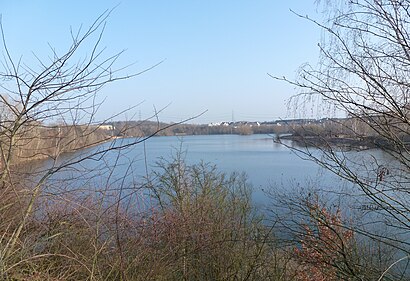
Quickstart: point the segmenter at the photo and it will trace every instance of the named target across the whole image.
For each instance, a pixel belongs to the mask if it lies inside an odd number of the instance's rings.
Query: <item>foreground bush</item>
[[[143,193],[131,192],[126,196],[113,192],[102,192],[99,196],[90,189],[88,195],[72,192],[53,197],[45,196],[35,204],[33,214],[26,219],[25,226],[12,251],[3,256],[1,271],[4,280],[289,280],[290,276],[286,270],[289,255],[276,247],[272,229],[263,224],[263,218],[254,208],[251,201],[251,189],[244,175],[235,174],[227,175],[206,164],[187,165],[180,158],[168,163],[163,163],[146,186]],[[21,214],[11,208],[21,204],[21,197],[7,198],[10,208],[3,200],[0,215],[9,219],[1,221],[0,245],[4,250],[13,229],[10,224],[21,220]]]

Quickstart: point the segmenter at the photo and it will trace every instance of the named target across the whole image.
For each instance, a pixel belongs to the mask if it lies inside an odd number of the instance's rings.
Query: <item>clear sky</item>
[[[285,83],[273,80],[267,74],[294,78],[299,67],[306,62],[316,63],[319,53],[317,44],[320,40],[320,30],[310,23],[294,15],[290,9],[304,15],[319,17],[313,0],[289,0],[285,1],[271,0],[143,0],[104,1],[100,0],[74,0],[66,1],[24,0],[12,1],[0,0],[0,11],[8,45],[14,58],[22,57],[29,63],[33,61],[32,51],[43,58],[49,53],[48,43],[62,51],[66,49],[70,41],[69,33],[70,27],[89,26],[101,13],[118,5],[109,18],[102,43],[107,56],[125,50],[117,66],[122,66],[134,63],[125,73],[138,72],[165,59],[159,66],[137,77],[105,87],[100,94],[105,101],[97,116],[101,120],[132,105],[143,103],[133,111],[135,118],[148,116],[153,113],[154,106],[158,109],[168,106],[159,116],[162,121],[177,122],[206,110],[204,115],[191,122],[201,123],[236,120],[272,120],[280,118],[292,118],[286,107],[286,100],[297,91]],[[120,118],[132,118],[132,112]]]

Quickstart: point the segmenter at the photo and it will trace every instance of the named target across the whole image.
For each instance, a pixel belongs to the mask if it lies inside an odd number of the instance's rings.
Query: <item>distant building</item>
[[[209,127],[220,126],[227,126],[231,125],[227,122],[217,122],[213,123],[209,123],[208,125]]]
[[[104,124],[102,125],[101,125],[97,128],[104,130],[113,130],[114,128],[114,126],[113,125]]]

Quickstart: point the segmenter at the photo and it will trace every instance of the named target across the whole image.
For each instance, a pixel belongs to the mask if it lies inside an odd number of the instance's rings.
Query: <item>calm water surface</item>
[[[56,175],[52,180],[59,181],[66,179],[79,178],[84,186],[94,185],[96,186],[110,184],[124,184],[124,176],[126,185],[132,183],[136,185],[142,182],[144,177],[157,167],[158,161],[162,159],[169,160],[179,152],[182,152],[183,156],[188,164],[193,164],[203,161],[216,165],[221,172],[245,172],[248,176],[249,181],[254,187],[254,200],[261,202],[266,196],[263,191],[272,188],[280,188],[291,189],[297,186],[306,185],[319,186],[324,189],[337,189],[340,181],[314,163],[300,158],[288,148],[274,142],[272,137],[267,135],[251,135],[247,136],[231,135],[209,135],[211,136],[153,137],[145,142],[120,151],[112,151],[106,154],[101,158],[86,161]],[[111,143],[106,143],[81,152],[85,154],[107,148]],[[116,141],[122,144],[131,143],[134,139],[120,139]],[[61,159],[62,162],[77,155],[70,155]]]
[[[203,161],[215,164],[221,172],[246,172],[249,181],[253,186],[253,200],[262,212],[266,211],[270,218],[288,222],[287,226],[277,235],[290,238],[287,227],[303,220],[303,216],[310,215],[293,209],[284,201],[280,201],[281,194],[290,199],[305,197],[313,190],[321,195],[327,206],[343,206],[344,214],[359,228],[364,227],[368,231],[391,236],[407,241],[408,234],[397,233],[397,229],[382,223],[386,217],[384,213],[364,211],[360,209],[366,197],[360,194],[359,189],[324,170],[311,161],[301,159],[288,148],[274,142],[272,137],[265,135],[240,136],[236,135],[212,135],[210,136],[154,137],[143,143],[118,151],[110,151],[102,157],[86,160],[55,175],[48,181],[50,190],[54,195],[59,188],[65,197],[72,191],[81,196],[94,196],[100,194],[110,202],[110,193],[116,201],[119,189],[121,199],[141,207],[137,210],[149,208],[150,204],[146,189],[140,188],[145,181],[145,177],[158,167],[157,163],[161,158],[170,161],[174,155],[181,152],[188,164],[194,164]],[[350,159],[355,159],[359,167],[371,169],[379,164],[391,162],[381,150],[369,150],[360,152],[349,151],[343,154]],[[59,162],[70,161],[76,157],[107,149],[111,143],[104,144],[73,154],[62,157]],[[133,139],[118,139],[116,143],[125,145],[134,141]],[[265,192],[270,190],[277,193],[270,197]],[[316,155],[320,155],[318,150],[311,150]],[[370,171],[360,171],[363,175]],[[47,169],[49,163],[42,167]],[[293,145],[289,140],[288,145]],[[117,188],[123,186],[122,190]]]

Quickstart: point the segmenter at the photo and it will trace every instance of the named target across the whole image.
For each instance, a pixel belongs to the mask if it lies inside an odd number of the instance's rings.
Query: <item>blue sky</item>
[[[317,63],[319,53],[317,44],[320,40],[320,30],[310,23],[292,14],[291,9],[302,14],[320,18],[313,0],[264,1],[223,0],[182,0],[172,1],[166,0],[80,1],[40,1],[21,0],[17,1],[2,1],[0,11],[8,45],[14,58],[22,57],[29,64],[34,62],[32,52],[45,59],[49,52],[48,43],[61,52],[69,46],[69,28],[77,29],[81,25],[88,27],[101,13],[118,5],[109,17],[102,44],[106,49],[106,56],[125,50],[117,66],[132,64],[125,73],[138,72],[165,59],[159,66],[137,77],[105,87],[100,94],[100,99],[106,99],[96,118],[103,119],[132,105],[143,103],[120,119],[146,117],[153,113],[154,107],[158,109],[168,106],[159,116],[162,121],[177,122],[207,110],[206,114],[190,122],[197,123],[237,120],[269,120],[292,117],[286,107],[286,100],[297,91],[287,84],[272,79],[267,74],[294,78],[299,67],[306,62]]]

